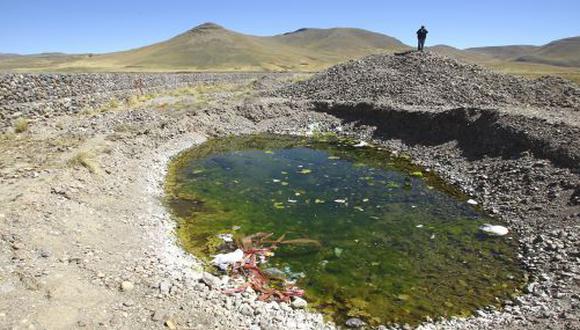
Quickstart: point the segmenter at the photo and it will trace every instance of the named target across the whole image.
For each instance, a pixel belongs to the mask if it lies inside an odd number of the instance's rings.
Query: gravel
[[[272,95],[282,97],[304,99],[346,101],[368,101],[398,105],[439,106],[474,106],[481,107],[506,105],[517,106],[559,107],[580,110],[580,88],[572,82],[556,77],[543,77],[537,80],[530,80],[493,72],[477,65],[465,63],[427,51],[425,52],[409,52],[396,55],[379,54],[373,55],[334,66],[306,80],[279,89]]]

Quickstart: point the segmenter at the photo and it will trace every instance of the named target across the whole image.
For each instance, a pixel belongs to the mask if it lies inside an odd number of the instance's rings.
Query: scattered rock
[[[350,319],[346,320],[345,325],[349,328],[361,328],[366,324],[361,319],[357,318],[348,318]]]
[[[134,284],[132,282],[128,281],[123,281],[120,286],[120,290],[123,292],[128,292],[133,290],[134,288]]]
[[[254,311],[250,305],[248,304],[242,304],[240,308],[240,313],[247,316],[252,316],[254,315]]]
[[[221,286],[221,282],[220,278],[210,273],[206,272],[204,272],[201,278],[201,281],[209,287],[212,288],[218,288]]]
[[[174,321],[170,319],[169,319],[165,321],[164,325],[169,329],[173,330],[177,329],[177,325],[176,325],[175,321]]]
[[[296,297],[292,302],[292,307],[300,309],[306,308],[307,306],[307,301],[299,297]]]
[[[464,63],[432,52],[426,51],[392,55],[388,54],[376,54],[339,64],[317,74],[310,79],[292,84],[273,92],[276,96],[317,100],[358,101],[372,101],[398,105],[444,106],[491,106],[505,105],[580,108],[580,88],[571,81],[555,77],[546,77],[536,80],[531,80],[494,72],[477,65]]]
[[[475,206],[479,204],[478,202],[473,199],[469,199],[467,202],[467,204]]]
[[[170,292],[171,287],[171,283],[167,280],[164,280],[160,282],[158,286],[159,290],[162,295],[168,295]]]

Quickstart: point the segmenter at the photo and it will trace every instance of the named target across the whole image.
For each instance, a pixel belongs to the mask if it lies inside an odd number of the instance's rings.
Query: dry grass
[[[17,133],[22,133],[27,131],[29,127],[29,123],[28,119],[22,117],[17,119],[14,122],[14,131]]]
[[[93,154],[89,152],[85,151],[78,151],[73,157],[68,160],[67,165],[74,167],[83,167],[87,169],[91,173],[96,174],[99,170],[99,166],[95,159]]]

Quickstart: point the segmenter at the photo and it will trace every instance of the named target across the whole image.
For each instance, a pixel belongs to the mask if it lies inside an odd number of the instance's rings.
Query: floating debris
[[[478,202],[473,199],[469,199],[467,202],[467,204],[475,206],[478,205]]]
[[[366,147],[370,145],[368,143],[364,141],[360,141],[360,142],[352,146],[355,147],[360,148],[362,147]]]
[[[217,237],[221,239],[225,242],[233,242],[233,235],[228,233],[224,234],[218,234]]]
[[[225,271],[231,266],[242,261],[244,257],[244,252],[240,249],[238,249],[233,252],[225,254],[221,254],[215,255],[212,261],[212,265],[213,264],[223,271]]]
[[[334,202],[337,203],[342,204],[346,203],[346,199],[335,199]]]
[[[278,279],[277,276],[286,276],[283,272],[274,268],[269,269],[272,277],[265,271],[261,270],[258,266],[258,261],[266,262],[266,258],[273,255],[273,250],[277,249],[279,245],[313,245],[317,247],[321,246],[320,242],[316,240],[303,238],[299,239],[285,240],[285,235],[280,236],[277,240],[269,240],[273,235],[273,233],[259,233],[242,238],[238,243],[239,249],[228,255],[219,255],[228,262],[237,259],[232,264],[232,274],[244,276],[248,282],[237,288],[225,291],[226,294],[230,294],[243,292],[249,287],[260,294],[257,300],[264,301],[272,299],[290,303],[292,298],[304,296],[304,291],[298,288],[292,283],[282,279],[282,286],[271,287],[269,284],[271,279]]]
[[[301,170],[297,173],[304,174],[308,174],[312,173],[312,170],[310,169],[303,169]]]
[[[416,171],[409,174],[414,177],[420,178],[424,177],[424,174],[420,171]]]

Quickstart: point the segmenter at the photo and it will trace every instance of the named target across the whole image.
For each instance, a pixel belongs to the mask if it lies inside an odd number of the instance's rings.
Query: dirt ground
[[[182,251],[175,241],[172,220],[163,205],[163,182],[167,161],[182,150],[216,136],[265,132],[307,134],[315,130],[340,132],[387,147],[393,152],[410,154],[416,162],[430,168],[471,195],[494,216],[504,218],[521,239],[521,259],[531,278],[525,295],[506,303],[505,310],[484,309],[469,319],[436,320],[422,326],[427,329],[580,329],[580,177],[578,165],[578,126],[507,115],[486,117],[486,124],[477,121],[483,113],[466,111],[462,118],[450,117],[419,111],[418,117],[389,117],[400,121],[393,127],[383,115],[394,111],[377,109],[359,113],[356,107],[345,107],[260,98],[251,93],[243,98],[220,92],[218,87],[200,104],[197,96],[185,95],[160,96],[136,107],[98,113],[55,117],[33,122],[24,133],[4,133],[0,139],[0,328],[33,329],[107,328],[124,329],[311,329],[334,328],[321,315],[284,304],[256,302],[253,291],[234,296],[222,295],[220,288],[234,285],[230,279],[216,277],[204,272],[200,263]],[[436,133],[449,130],[454,118],[456,127],[470,123],[482,132],[497,134],[492,144],[469,138],[472,131],[460,131],[448,135]],[[406,134],[404,124],[433,121],[432,135]],[[529,147],[535,141],[545,141],[541,147]]]

